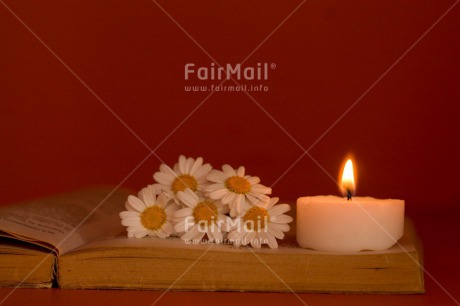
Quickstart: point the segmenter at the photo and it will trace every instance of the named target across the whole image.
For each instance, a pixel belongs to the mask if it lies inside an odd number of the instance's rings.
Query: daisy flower
[[[200,197],[190,189],[186,189],[185,191],[180,191],[176,194],[185,207],[177,211],[174,216],[175,227],[175,231],[179,233],[183,233],[180,238],[187,242],[200,243],[206,233],[209,242],[223,243],[223,233],[227,232],[231,221],[229,217],[225,215],[228,211],[228,206],[223,204],[219,201],[214,201],[208,198]]]
[[[267,244],[271,248],[278,248],[278,244],[276,239],[283,239],[285,235],[283,233],[289,231],[290,227],[287,223],[293,222],[293,217],[283,214],[291,209],[289,204],[281,204],[275,205],[279,199],[275,197],[244,210],[243,214],[234,221],[235,227],[228,233],[228,238],[236,246],[251,244],[253,248],[260,248],[262,244]]]
[[[229,204],[231,217],[235,217],[241,215],[243,209],[251,207],[250,203],[254,204],[270,199],[266,194],[271,194],[271,188],[259,184],[260,180],[258,177],[253,177],[245,174],[245,168],[241,165],[237,170],[228,165],[222,165],[222,171],[216,170],[212,170],[206,178],[212,183],[205,189],[209,193],[209,197],[216,200],[219,199],[225,204]]]
[[[152,184],[141,190],[138,195],[138,197],[131,195],[129,196],[125,205],[127,211],[120,212],[121,224],[127,227],[128,237],[132,237],[141,238],[145,236],[150,236],[162,238],[169,237],[174,231],[172,221],[174,213],[177,209],[177,205],[169,201],[165,194],[163,192],[156,198],[156,190]]]
[[[176,194],[180,191],[183,191],[188,188],[195,192],[202,192],[207,181],[206,178],[212,168],[210,164],[203,164],[203,159],[200,157],[196,159],[191,158],[187,158],[181,154],[178,161],[172,169],[165,164],[160,164],[160,171],[155,173],[153,177],[158,184],[153,185],[156,187],[167,193],[168,197],[174,199],[177,204],[180,204]]]

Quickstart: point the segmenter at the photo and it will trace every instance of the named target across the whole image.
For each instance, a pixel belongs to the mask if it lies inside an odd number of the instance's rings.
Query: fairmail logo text
[[[185,80],[195,79],[196,80],[229,80],[233,78],[237,80],[268,80],[270,69],[275,69],[276,65],[267,63],[259,63],[255,66],[248,66],[244,67],[239,63],[233,65],[229,63],[225,65],[219,66],[212,62],[209,67],[202,66],[198,66],[194,63],[187,63],[184,67],[184,74]]]

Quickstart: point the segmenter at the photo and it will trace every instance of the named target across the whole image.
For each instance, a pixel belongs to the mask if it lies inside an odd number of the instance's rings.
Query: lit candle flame
[[[341,184],[342,193],[350,200],[352,196],[355,192],[355,184],[354,175],[353,164],[351,159],[348,159],[344,167],[342,175]]]

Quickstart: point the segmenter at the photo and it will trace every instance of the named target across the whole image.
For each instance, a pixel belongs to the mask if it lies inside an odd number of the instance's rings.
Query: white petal
[[[136,211],[123,211],[119,213],[120,218],[138,218],[140,217],[140,213]]]
[[[162,238],[158,236],[156,232],[156,230],[148,230],[147,236],[152,237],[157,237]]]
[[[218,224],[220,228],[221,231],[227,232],[231,229],[231,225],[233,225],[231,221],[233,220],[228,217],[229,216],[223,215],[218,215],[218,220],[216,221],[220,222]],[[236,228],[236,225],[235,226]]]
[[[258,236],[259,242],[261,245],[266,244],[268,243],[268,239],[267,238],[268,232],[263,231],[265,230],[261,230],[258,232]]]
[[[257,235],[257,233],[251,241],[251,245],[252,247],[260,249],[261,247],[261,243],[260,239],[261,241],[260,235]]]
[[[217,170],[213,170],[208,174],[207,178],[209,181],[216,182],[223,182],[229,177],[224,172]]]
[[[187,208],[180,209],[175,212],[174,215],[175,218],[182,218],[186,216],[190,216],[191,215],[193,211],[192,208],[186,207]]]
[[[160,229],[158,230],[153,231],[155,232],[155,233],[159,238],[163,238],[163,239],[167,237],[168,235],[165,233]]]
[[[134,196],[130,195],[129,197],[128,195],[128,204],[135,210],[139,212],[142,212],[146,207],[146,206],[141,200]]]
[[[233,242],[234,246],[237,247],[241,246],[241,239],[234,239]]]
[[[255,184],[251,186],[251,192],[254,193],[266,194],[270,194],[272,193],[272,189],[261,184]]]
[[[156,202],[156,200],[155,195],[151,189],[147,188],[143,188],[139,193],[139,198],[144,202],[147,207],[154,205]]]
[[[268,233],[264,233],[264,239],[268,240],[267,241],[268,246],[273,249],[274,249],[278,248],[278,244],[276,239],[273,236]]]
[[[275,224],[269,223],[268,226],[268,233],[274,236],[275,238],[282,239],[285,237],[284,233],[279,229],[277,227],[271,226]]]
[[[255,239],[256,235],[256,232],[254,231],[250,231],[252,232],[248,232],[243,239],[242,244],[244,245],[251,244],[253,239]]]
[[[182,219],[182,220],[176,223],[174,227],[174,231],[178,233],[186,232],[185,231],[185,219]]]
[[[206,186],[209,182],[206,177],[201,177],[199,178],[195,177],[196,180],[199,185],[205,185],[206,183]]]
[[[236,194],[232,192],[228,192],[222,199],[222,203],[228,204],[226,203],[234,202],[236,200],[237,194]]]
[[[160,230],[165,234],[166,238],[167,237],[171,236],[174,232],[173,226],[171,224],[167,223],[166,222]]]
[[[186,173],[186,169],[185,167],[186,163],[186,159],[184,155],[181,155],[179,158],[179,160],[178,165],[180,174],[184,174]]]
[[[161,193],[161,188],[156,188],[158,187],[157,184],[151,184],[145,187],[145,188],[149,189],[154,195],[157,195]]]
[[[159,207],[165,208],[167,206],[167,202],[169,201],[168,195],[165,193],[163,192],[159,194],[156,200],[156,205],[161,206]]]
[[[194,159],[192,158],[187,158],[185,165],[185,173],[190,174],[191,167],[192,167],[194,163]]]
[[[174,231],[174,227],[171,222],[167,222],[163,225],[162,229],[164,232],[168,234],[168,236],[172,234]]]
[[[222,215],[227,214],[229,211],[230,210],[228,205],[220,205],[222,206],[218,206],[218,213]]]
[[[179,170],[179,167],[177,162],[173,167],[172,170],[175,174],[173,175],[177,176],[181,174]]]
[[[235,202],[229,204],[230,212],[230,216],[233,218],[238,216],[237,208],[235,204]]]
[[[169,186],[162,184],[157,183],[152,185],[154,189],[155,189],[157,194],[162,191],[167,191],[171,189],[171,187],[172,186],[168,185]]]
[[[140,226],[140,221],[141,220],[137,219],[126,218],[122,220],[121,223],[124,226]]]
[[[236,176],[236,172],[235,171],[230,165],[226,164],[222,166],[223,172],[229,176]]]
[[[246,177],[246,178],[251,185],[258,184],[260,181],[259,177],[253,177],[250,176]]]
[[[234,229],[228,233],[227,237],[230,241],[235,240],[240,238],[241,234],[241,232],[236,229],[236,228]]]
[[[240,234],[239,244],[242,245],[247,245],[248,243],[247,237],[248,233],[244,232],[243,232],[241,236]]]
[[[165,164],[161,164],[160,167],[160,172],[162,172],[169,175],[173,177],[176,177],[178,174],[179,173],[175,171]]]
[[[236,203],[237,214],[240,215],[243,213],[243,208],[245,204],[245,196],[241,194],[240,194],[237,196]]]
[[[247,200],[247,196],[246,199],[246,200],[243,207],[243,213],[248,210],[252,207],[254,206],[251,202]],[[260,207],[263,208],[263,206]]]
[[[198,179],[203,178],[201,177],[206,177],[208,176],[210,171],[212,170],[212,166],[208,163],[203,165],[195,172],[194,176]]]
[[[222,189],[221,189],[211,192],[209,196],[213,199],[220,199],[224,197],[227,193],[229,193],[230,192],[226,189],[224,188]]]
[[[168,205],[164,208],[166,214],[167,214],[168,218],[169,216],[173,217],[175,212],[178,210],[179,210],[179,206],[174,203],[172,203]]]
[[[270,221],[269,226],[270,227],[275,227],[280,230],[284,232],[288,232],[290,228],[291,227],[287,224],[281,223],[271,223]]]
[[[186,232],[181,236],[181,239],[185,240],[189,240],[194,239],[195,236],[199,234],[198,227],[198,225],[194,225]]]
[[[236,175],[240,177],[244,177],[245,172],[245,168],[244,166],[240,166],[237,171],[236,174]]]
[[[145,230],[145,228],[140,224],[136,225],[133,225],[128,227],[127,230],[129,232],[133,232],[141,230]]]
[[[140,230],[142,231],[137,231],[133,233],[134,237],[139,238],[145,237],[148,233],[148,230]]]
[[[269,198],[260,205],[262,206],[267,210],[271,209],[278,201],[280,199],[277,197],[272,197],[274,198]]]
[[[192,175],[194,175],[196,171],[200,168],[203,163],[203,159],[202,157],[198,157],[193,164],[189,172]]]
[[[246,194],[247,199],[253,204],[259,206],[263,206],[264,202],[268,201],[269,199],[269,197],[265,195],[259,194],[255,194],[251,192]]]
[[[291,206],[287,204],[278,204],[269,209],[268,212],[270,216],[276,216],[284,213],[291,210]]]
[[[180,200],[182,203],[191,208],[194,208],[196,205],[199,199],[198,198],[188,187],[185,191],[181,191],[177,192],[177,196]]]
[[[280,215],[271,217],[270,220],[270,222],[281,224],[281,223],[286,224],[284,223],[289,223],[293,221],[293,218],[290,216],[283,214]]]
[[[205,191],[210,193],[211,192],[215,191],[219,189],[225,188],[224,184],[222,183],[215,183],[211,184],[207,186],[206,185]]]
[[[246,234],[242,229],[235,229],[228,234],[228,239],[237,247],[241,245]]]
[[[215,238],[214,237],[214,231],[211,230],[212,226],[211,226],[209,230],[207,232],[208,241],[210,242],[214,242]]]
[[[198,244],[199,243],[200,243],[206,233],[204,232],[199,232],[195,237],[193,242]]]
[[[215,243],[222,243],[223,241],[223,234],[220,232],[213,232],[212,234],[214,238]]]
[[[164,185],[169,186],[171,185],[175,178],[176,177],[170,174],[166,174],[161,172],[156,172],[153,177],[155,181],[159,183]]]

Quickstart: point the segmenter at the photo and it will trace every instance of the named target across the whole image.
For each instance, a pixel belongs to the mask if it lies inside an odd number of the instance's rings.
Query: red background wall
[[[185,122],[183,121],[210,93],[184,92],[184,85],[194,83],[184,80],[184,65],[189,62],[210,67],[211,59],[152,1],[38,1],[23,0],[4,2],[50,49],[45,47],[4,5],[0,5],[0,162],[1,204],[100,183],[122,184],[137,189],[151,182],[161,160],[173,165],[179,155],[202,156],[216,168],[227,162],[233,166],[246,165],[248,175],[259,175],[265,185],[272,185],[303,153],[302,147],[335,179],[346,154],[354,154],[359,174],[358,194],[405,199],[409,211],[458,206],[460,82],[460,7],[455,7],[427,33],[425,32],[453,5],[452,1],[307,1],[273,33],[280,24],[301,2],[297,1],[159,1],[162,8],[220,64],[240,62],[268,37],[266,41],[249,57],[245,65],[255,65],[260,62],[275,63],[277,68],[269,71],[268,92],[250,93],[255,101],[243,93],[229,92],[212,94]],[[304,195],[339,194],[335,182],[306,154],[273,186],[274,194],[287,201]],[[51,49],[78,76],[79,80],[52,54]],[[361,96],[360,100],[337,124],[333,125]],[[150,154],[147,146],[155,152],[133,171]],[[84,82],[100,99],[90,92],[80,81]]]

